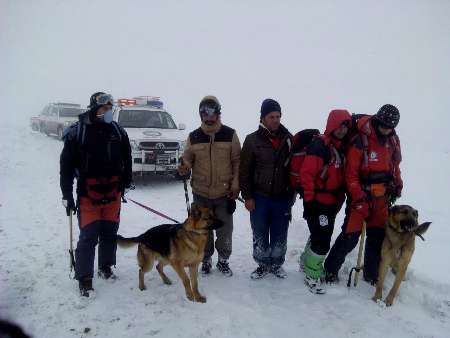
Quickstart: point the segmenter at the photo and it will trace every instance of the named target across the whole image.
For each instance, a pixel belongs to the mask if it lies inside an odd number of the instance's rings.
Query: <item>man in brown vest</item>
[[[178,169],[180,176],[187,176],[192,169],[191,184],[195,203],[213,209],[217,218],[224,222],[224,226],[216,230],[216,239],[214,243],[214,231],[210,231],[205,249],[202,271],[205,275],[211,273],[212,263],[212,257],[215,247],[218,253],[217,269],[226,276],[233,275],[228,262],[232,250],[233,213],[236,206],[235,200],[239,194],[239,179],[240,143],[235,130],[221,123],[221,106],[217,98],[213,96],[206,96],[200,101],[199,110],[201,121],[201,126],[189,134],[183,156],[183,163]]]

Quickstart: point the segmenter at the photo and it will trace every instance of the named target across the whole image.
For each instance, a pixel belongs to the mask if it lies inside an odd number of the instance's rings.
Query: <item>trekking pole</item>
[[[70,243],[69,245],[70,265],[70,269],[69,278],[74,268],[75,270],[75,262],[73,250],[73,229],[72,214],[72,210],[68,209],[67,210],[67,214],[69,221],[69,239]]]
[[[186,176],[182,176],[182,178],[184,186],[185,197],[187,210],[188,216],[189,216],[191,212],[190,208],[189,195],[188,189]],[[183,159],[181,156],[180,161],[181,165],[184,165]]]
[[[357,261],[357,265],[351,269],[349,275],[347,283],[347,287],[350,287],[353,270],[355,271],[354,279],[354,283],[353,284],[355,288],[358,284],[360,271],[363,269],[362,262],[366,232],[366,221],[364,221],[362,227],[360,238],[359,248]]]

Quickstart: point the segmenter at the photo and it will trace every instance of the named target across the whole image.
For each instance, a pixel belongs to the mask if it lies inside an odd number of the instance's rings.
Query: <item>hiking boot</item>
[[[327,292],[326,291],[322,282],[320,278],[317,278],[317,279],[307,276],[305,276],[304,281],[305,285],[309,288],[308,289],[311,293],[320,294],[324,294]]]
[[[201,269],[201,273],[204,275],[207,275],[211,273],[212,266],[211,261],[211,259],[207,259],[209,260],[203,261]]]
[[[108,279],[115,280],[117,277],[113,272],[110,266],[106,266],[101,268],[98,270],[98,276],[103,279],[108,280]]]
[[[80,295],[84,297],[89,297],[89,291],[93,291],[94,290],[92,286],[92,279],[90,278],[86,278],[79,280],[79,283]]]
[[[225,276],[227,277],[231,277],[233,274],[232,270],[230,269],[228,261],[223,259],[219,259],[216,265],[217,269]]]
[[[277,277],[283,279],[287,278],[287,274],[281,265],[272,265],[271,268],[270,272],[276,276]]]
[[[267,275],[270,271],[268,266],[263,264],[260,264],[257,269],[256,269],[250,274],[251,279],[255,280],[260,279]]]
[[[338,273],[336,273],[325,271],[325,282],[328,284],[335,284],[339,283],[339,280]]]

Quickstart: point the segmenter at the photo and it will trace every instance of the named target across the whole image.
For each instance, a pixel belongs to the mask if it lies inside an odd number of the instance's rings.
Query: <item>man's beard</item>
[[[212,126],[216,124],[216,122],[214,121],[205,121],[204,123],[209,126]]]

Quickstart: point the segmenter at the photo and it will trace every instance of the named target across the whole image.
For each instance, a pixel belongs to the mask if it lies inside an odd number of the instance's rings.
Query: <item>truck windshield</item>
[[[61,118],[62,117],[76,117],[82,113],[83,113],[83,110],[79,108],[65,107],[63,107],[59,109]]]
[[[122,127],[127,128],[148,128],[171,129],[177,129],[175,124],[170,115],[166,112],[160,111],[138,110],[120,110],[118,122]]]

